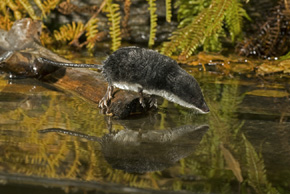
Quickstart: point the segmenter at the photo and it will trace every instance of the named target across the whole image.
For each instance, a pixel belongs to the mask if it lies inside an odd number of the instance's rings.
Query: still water
[[[199,82],[211,111],[208,115],[197,115],[193,111],[158,98],[158,108],[143,115],[136,115],[124,120],[111,119],[100,112],[97,106],[69,92],[61,90],[50,85],[33,79],[7,80],[3,74],[0,80],[0,194],[25,193],[128,193],[290,193],[290,118],[289,81],[274,82],[255,78],[227,77],[207,72],[199,72],[195,76]]]

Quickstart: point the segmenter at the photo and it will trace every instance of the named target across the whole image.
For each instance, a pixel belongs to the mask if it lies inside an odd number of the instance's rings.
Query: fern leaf
[[[179,28],[184,27],[189,24],[191,23],[195,16],[197,16],[201,11],[209,6],[211,2],[211,0],[177,0],[175,4],[175,7],[178,7],[177,14],[178,12],[178,20],[180,21]]]
[[[200,44],[204,42],[205,38],[206,24],[204,26],[206,15],[207,9],[204,10],[204,11],[199,14],[191,24],[177,30],[177,31],[173,32],[173,35],[169,38],[170,42],[165,43],[162,49],[162,53],[166,55],[170,56],[175,52],[182,52],[184,55],[186,49],[190,51],[190,53],[194,51],[197,47]],[[185,55],[189,56],[189,52]]]
[[[15,19],[18,20],[22,18],[22,14],[21,13],[18,9],[18,6],[12,1],[7,1],[7,4],[8,6],[13,12]],[[3,2],[2,6],[6,5],[5,4]],[[6,6],[4,7],[6,10]]]
[[[223,34],[223,28],[224,20],[228,14],[228,18],[232,18],[235,10],[231,10],[234,4],[240,12],[239,13],[240,19],[245,13],[241,12],[241,8],[238,0],[213,0],[210,5],[202,10],[197,16],[193,17],[192,21],[190,23],[187,19],[186,24],[180,25],[178,30],[174,32],[170,38],[170,42],[163,45],[162,52],[163,53],[170,56],[175,52],[179,52],[182,57],[189,57],[197,48],[199,46],[203,45],[205,41],[212,42],[208,40],[214,40],[215,44],[218,45],[216,41],[218,39],[216,35]],[[228,20],[230,25],[234,26],[232,29],[234,37],[240,32],[240,25],[241,21],[242,20],[238,19],[239,24],[233,24],[232,20]],[[188,16],[188,13],[182,13],[187,16]],[[231,13],[232,17],[229,17]]]
[[[250,20],[250,19],[246,12],[242,7],[242,4],[238,1],[240,0],[233,0],[231,3],[230,7],[226,11],[225,15],[225,19],[232,41],[235,41],[236,37],[240,35],[241,33],[242,27],[242,23],[243,17],[244,17]]]
[[[41,0],[34,0],[35,4],[38,6],[42,13],[42,15],[45,19],[46,17],[46,15],[44,7]]]
[[[54,30],[54,37],[59,41],[68,41],[73,40],[77,35],[78,37],[79,32],[80,32],[84,29],[84,25],[80,22],[79,22],[76,24],[75,22],[71,22],[73,23],[71,24],[64,25],[60,27],[59,31]]]
[[[271,185],[267,180],[266,172],[263,160],[261,156],[257,154],[254,148],[244,135],[242,135],[243,139],[244,139],[246,151],[246,155],[248,174],[248,180],[249,184],[255,189],[257,193],[265,193],[278,194],[279,192],[274,188]]]
[[[221,50],[222,49],[222,45],[220,41],[220,37],[221,37],[225,36],[225,32],[222,28],[221,31],[217,32],[217,33],[212,35],[212,36],[205,38],[203,45],[203,49],[204,51],[213,52],[217,52]]]
[[[156,35],[157,27],[157,21],[156,8],[157,10],[156,6],[156,2],[155,1],[157,0],[147,0],[149,4],[149,8],[148,8],[150,12],[150,35],[148,45],[150,47],[154,45]]]
[[[8,7],[7,2],[5,2],[5,1],[1,3],[0,6],[0,13],[3,13],[4,16],[8,16],[8,12],[7,7],[7,5]]]
[[[121,45],[121,37],[120,22],[121,18],[120,13],[120,9],[118,4],[114,4],[110,2],[107,2],[105,9],[104,8],[105,12],[108,12],[107,16],[110,23],[110,35],[112,39],[112,43],[111,50],[114,51],[118,49]]]
[[[42,31],[40,38],[41,44],[46,46],[49,45],[53,45],[54,41],[55,41],[51,35],[51,34],[46,31]]]
[[[45,0],[47,1],[43,1],[44,9],[45,14],[50,14],[51,10],[55,9],[56,7],[57,6],[58,6],[61,0]]]
[[[13,23],[9,18],[8,14],[4,16],[1,16],[0,14],[0,29],[3,29],[7,31],[10,30],[13,24]]]
[[[225,3],[227,0],[222,1],[223,3],[217,3],[217,0],[214,0],[209,8],[204,9],[203,11],[198,14],[190,24],[180,29],[173,33],[172,37],[170,37],[172,44],[170,42],[163,47],[162,52],[167,55],[172,55],[172,53],[177,51],[177,49],[180,49],[181,55],[187,57],[191,55],[198,46],[204,42],[206,37],[210,36],[210,35],[218,30],[217,28],[221,26],[223,18],[221,15],[224,11],[223,7],[225,7]]]
[[[171,0],[166,0],[166,20],[167,22],[171,22],[172,12],[171,4]]]
[[[94,47],[98,37],[98,31],[97,26],[98,28],[97,22],[98,24],[98,20],[99,19],[95,18],[91,20],[87,23],[86,28],[87,45],[86,46],[90,52],[91,50],[92,52],[93,47]]]
[[[20,3],[24,8],[27,12],[31,18],[37,20],[35,19],[39,19],[36,15],[34,10],[32,6],[29,2],[28,0],[19,0]]]
[[[229,168],[233,173],[237,179],[240,183],[243,182],[243,178],[242,175],[239,161],[235,158],[229,150],[222,145],[224,144],[221,144],[220,147],[222,153]]]

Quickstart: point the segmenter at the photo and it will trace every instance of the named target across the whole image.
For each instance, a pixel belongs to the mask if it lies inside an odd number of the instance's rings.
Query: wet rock
[[[40,78],[52,72],[56,71],[60,67],[55,67],[41,63],[37,58],[43,57],[58,61],[69,62],[69,61],[57,55],[44,47],[40,44],[41,22],[33,20],[29,18],[25,18],[14,22],[14,23],[10,31],[0,31],[0,70],[10,74],[11,77],[33,77]]]

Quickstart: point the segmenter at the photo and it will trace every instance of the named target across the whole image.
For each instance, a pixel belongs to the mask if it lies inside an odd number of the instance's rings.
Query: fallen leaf
[[[263,96],[261,97],[288,97],[289,95],[290,94],[286,91],[280,90],[274,90],[260,89],[256,89],[258,90],[254,90],[252,91],[246,92],[246,95]]]
[[[284,67],[282,66],[278,66],[277,63],[271,62],[266,62],[268,63],[264,63],[258,67],[258,71],[256,72],[260,75],[263,75],[273,73],[282,72],[284,71]]]
[[[229,150],[224,147],[222,143],[220,146],[220,147],[226,162],[230,170],[232,170],[233,173],[239,182],[243,182],[243,178],[241,172],[240,164],[239,163],[234,157]]]

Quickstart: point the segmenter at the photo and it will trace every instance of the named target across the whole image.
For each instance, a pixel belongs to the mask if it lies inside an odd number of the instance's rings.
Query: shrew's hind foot
[[[113,86],[109,85],[107,89],[106,93],[102,99],[101,99],[99,103],[99,107],[103,110],[103,113],[106,109],[106,114],[109,114],[109,105],[110,101],[113,97],[112,96],[113,90]]]
[[[138,88],[139,98],[139,102],[144,109],[145,109],[146,107],[146,103],[144,97],[143,90],[142,88]],[[149,109],[154,107],[157,108],[157,98],[156,98],[153,96],[149,95],[150,99],[149,97],[149,101],[147,101],[147,105],[149,102],[149,107],[148,106]]]
[[[150,108],[154,108],[152,107],[157,108],[158,104],[157,106],[157,98],[153,97],[151,97],[149,103]]]
[[[142,88],[138,88],[139,98],[139,102],[143,108],[146,108],[146,105],[144,100],[143,89]]]

